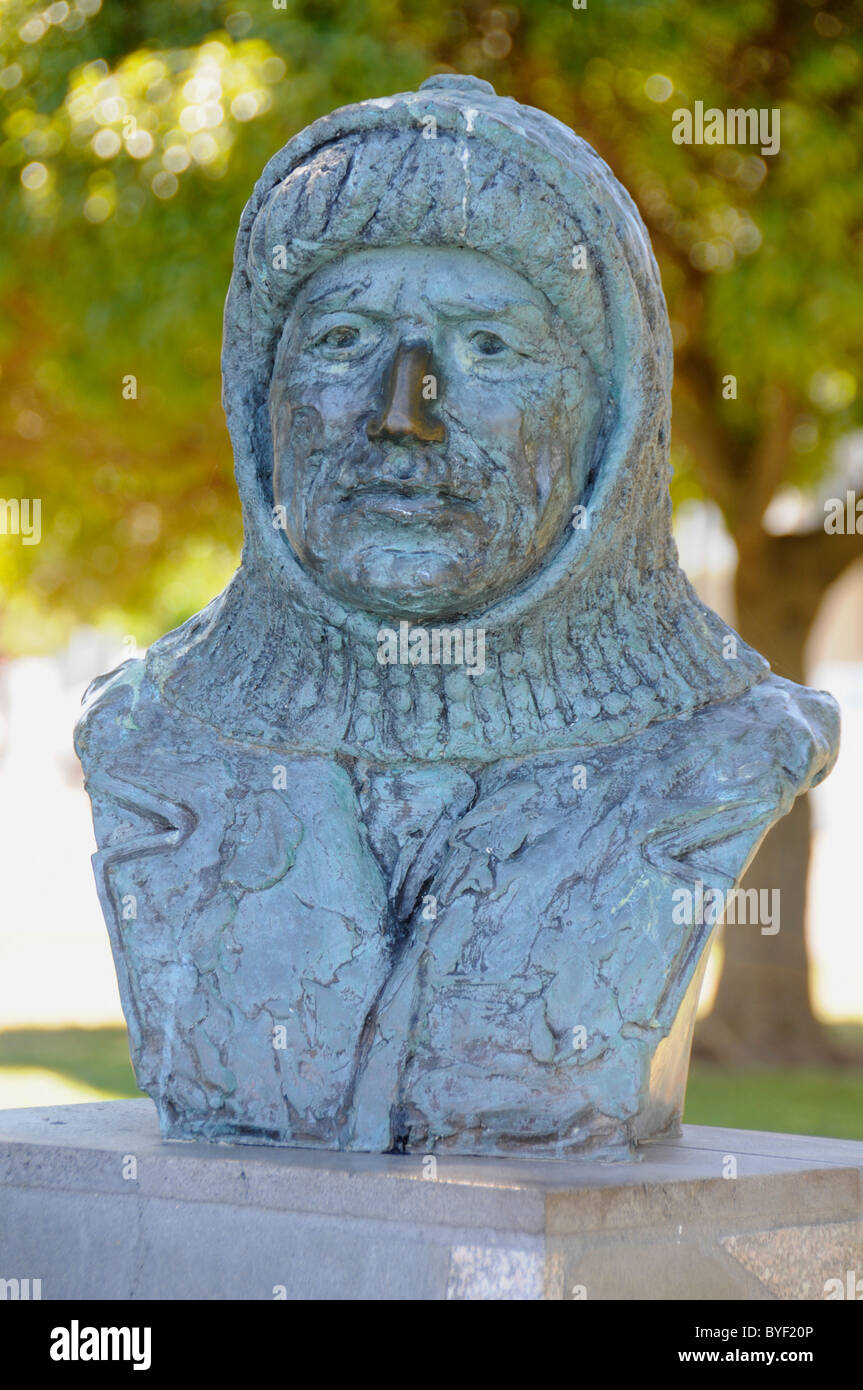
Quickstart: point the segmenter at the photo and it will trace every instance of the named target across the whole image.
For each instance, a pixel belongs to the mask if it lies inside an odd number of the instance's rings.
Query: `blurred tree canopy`
[[[218,389],[221,313],[240,211],[266,159],[298,129],[338,104],[415,87],[434,70],[473,72],[507,94],[550,111],[589,139],[632,193],[651,233],[661,267],[675,341],[674,454],[677,496],[709,496],[719,505],[738,548],[738,627],[784,674],[802,680],[805,639],[825,590],[863,551],[863,535],[825,535],[820,491],[830,473],[835,442],[863,424],[863,48],[859,5],[838,0],[741,0],[722,4],[632,0],[527,0],[515,7],[468,3],[438,9],[422,0],[146,0],[59,0],[46,6],[6,0],[0,6],[0,177],[4,186],[0,247],[0,497],[41,497],[43,539],[38,546],[0,543],[0,593],[6,598],[0,646],[7,652],[51,647],[82,619],[111,622],[146,642],[201,607],[228,579],[242,538]],[[765,1033],[764,1057],[783,1052],[777,1039],[796,1028],[807,1056],[815,1042],[797,1026],[807,1003],[802,919],[809,830],[805,800],[786,822],[782,863],[796,862],[779,938],[751,938],[762,961],[746,960],[745,1010],[725,1030]],[[703,107],[780,110],[781,149],[765,156],[756,145],[676,144],[673,111]],[[790,487],[811,498],[807,524],[780,531],[763,520],[776,494]],[[775,1018],[762,1005],[765,988],[777,1004]],[[728,376],[736,377],[736,397],[722,390]],[[795,901],[800,920],[785,927]]]
[[[85,0],[42,7],[12,2],[2,7],[0,86],[2,105],[3,234],[0,249],[2,416],[0,423],[0,497],[42,497],[42,544],[0,546],[0,584],[13,602],[7,612],[3,644],[7,651],[53,645],[77,619],[102,619],[133,631],[141,644],[190,615],[221,587],[238,559],[241,531],[220,397],[219,356],[221,317],[238,217],[264,162],[292,133],[334,105],[368,94],[370,82],[402,88],[423,79],[430,65],[423,35],[398,37],[392,6],[295,5],[290,10],[157,0],[141,5]],[[135,376],[136,400],[123,395],[127,377]]]
[[[494,9],[478,3],[438,10],[419,0],[249,0],[249,4],[75,0],[42,6],[7,0],[0,9],[0,163],[4,189],[0,251],[1,497],[42,497],[42,543],[0,547],[0,582],[7,599],[5,650],[52,645],[79,618],[110,619],[147,641],[206,602],[235,564],[241,531],[219,398],[220,321],[238,215],[264,162],[294,131],[339,103],[415,86],[436,67],[476,72],[505,92],[549,110],[590,138],[631,190],[653,234],[672,318],[677,356],[674,439],[679,489],[715,497],[735,534],[755,528],[779,483],[809,484],[823,474],[836,436],[861,422],[860,364],[863,341],[863,46],[852,6],[763,3],[590,3],[585,10],[540,0]],[[698,99],[710,107],[781,107],[781,153],[763,158],[756,147],[674,144],[671,112]],[[737,376],[737,400],[722,400],[721,379]],[[772,457],[755,470],[752,456],[759,444]]]

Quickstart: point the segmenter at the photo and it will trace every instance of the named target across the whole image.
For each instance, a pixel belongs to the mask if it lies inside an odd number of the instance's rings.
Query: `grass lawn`
[[[684,1119],[690,1123],[821,1135],[863,1140],[863,1059],[859,1068],[732,1071],[696,1063],[691,1069]],[[101,1028],[25,1029],[0,1032],[0,1106],[47,1104],[52,1079],[56,1087],[64,1086],[66,1100],[139,1096],[128,1055],[126,1031],[122,1026]],[[846,1026],[834,1030],[846,1042],[856,1042],[863,1030]]]
[[[0,1082],[6,1074],[30,1070],[53,1074],[70,1083],[97,1091],[101,1098],[119,1098],[140,1096],[130,1062],[126,1028],[117,1027],[42,1029],[19,1029],[0,1032]]]
[[[856,1070],[809,1069],[732,1071],[696,1063],[691,1067],[684,1117],[686,1123],[826,1136],[863,1140],[863,1065]]]

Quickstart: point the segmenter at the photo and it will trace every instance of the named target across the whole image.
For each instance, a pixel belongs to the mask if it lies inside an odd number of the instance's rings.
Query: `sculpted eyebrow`
[[[442,317],[455,320],[461,319],[480,318],[484,316],[509,317],[516,315],[520,311],[527,311],[540,320],[545,320],[540,307],[530,299],[517,299],[503,298],[499,300],[474,300],[466,299],[437,301],[434,307]],[[359,302],[368,287],[366,283],[346,288],[341,287],[325,290],[307,300],[302,310],[303,314],[310,312],[325,312],[351,309],[374,316],[383,316],[396,314],[396,306],[382,306]]]
[[[462,318],[481,317],[485,315],[507,315],[526,309],[543,318],[542,311],[531,299],[506,299],[483,301],[466,299],[451,301],[438,301],[435,307],[442,316],[449,318]]]
[[[310,309],[320,311],[330,308],[334,310],[351,308],[355,304],[355,300],[369,288],[364,282],[350,287],[340,287],[322,291],[317,295],[308,298],[304,307],[304,312]],[[369,306],[357,305],[358,310],[365,312]]]

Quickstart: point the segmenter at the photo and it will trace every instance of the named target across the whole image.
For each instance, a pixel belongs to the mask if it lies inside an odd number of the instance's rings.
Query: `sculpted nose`
[[[395,353],[386,383],[383,410],[366,426],[369,440],[414,438],[425,443],[441,443],[446,438],[443,424],[432,416],[428,408],[428,396],[436,397],[436,379],[431,367],[431,349],[426,343],[401,343]],[[430,380],[435,382],[434,392],[429,390]]]

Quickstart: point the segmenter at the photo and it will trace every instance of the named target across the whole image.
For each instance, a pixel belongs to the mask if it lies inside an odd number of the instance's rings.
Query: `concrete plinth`
[[[686,1125],[681,1139],[644,1146],[642,1161],[618,1163],[382,1156],[240,1146],[163,1143],[150,1101],[136,1100],[0,1112],[0,1280],[40,1280],[42,1299],[319,1299],[825,1298],[825,1284],[863,1270],[863,1143]]]

